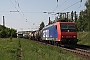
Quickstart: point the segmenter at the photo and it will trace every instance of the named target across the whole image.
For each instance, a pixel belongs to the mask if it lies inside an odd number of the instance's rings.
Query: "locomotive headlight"
[[[76,36],[73,36],[73,38],[76,38]]]
[[[65,36],[60,36],[63,38],[65,38]]]
[[[61,37],[64,38],[64,36]]]

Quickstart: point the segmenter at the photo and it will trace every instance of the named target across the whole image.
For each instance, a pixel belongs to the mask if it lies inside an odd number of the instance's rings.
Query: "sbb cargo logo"
[[[44,39],[45,37],[49,37],[49,30],[45,30],[44,29],[43,34]]]

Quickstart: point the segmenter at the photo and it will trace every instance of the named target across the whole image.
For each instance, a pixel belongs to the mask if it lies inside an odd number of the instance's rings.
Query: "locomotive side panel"
[[[58,35],[58,33],[55,25],[53,25],[50,29],[49,39],[50,37],[51,39],[49,40],[53,40],[57,41]]]
[[[42,30],[42,40],[57,40],[57,31],[56,26],[52,25],[52,26],[46,28]]]

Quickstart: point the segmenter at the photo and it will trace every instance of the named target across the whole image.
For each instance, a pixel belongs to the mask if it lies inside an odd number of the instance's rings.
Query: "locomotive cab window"
[[[61,24],[60,28],[61,26],[61,29],[67,29],[67,24]]]
[[[57,25],[55,26],[56,28],[57,30]]]
[[[68,24],[68,28],[71,29],[75,29],[75,25],[73,24]]]
[[[73,32],[77,31],[76,30],[75,24],[60,24],[61,30],[61,31],[66,32],[69,30],[69,31]]]

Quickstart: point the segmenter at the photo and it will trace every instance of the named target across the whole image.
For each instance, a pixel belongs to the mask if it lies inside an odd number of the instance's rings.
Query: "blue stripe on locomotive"
[[[52,26],[48,26],[42,29],[42,38],[57,38],[58,36],[57,30],[55,25],[50,25]]]

